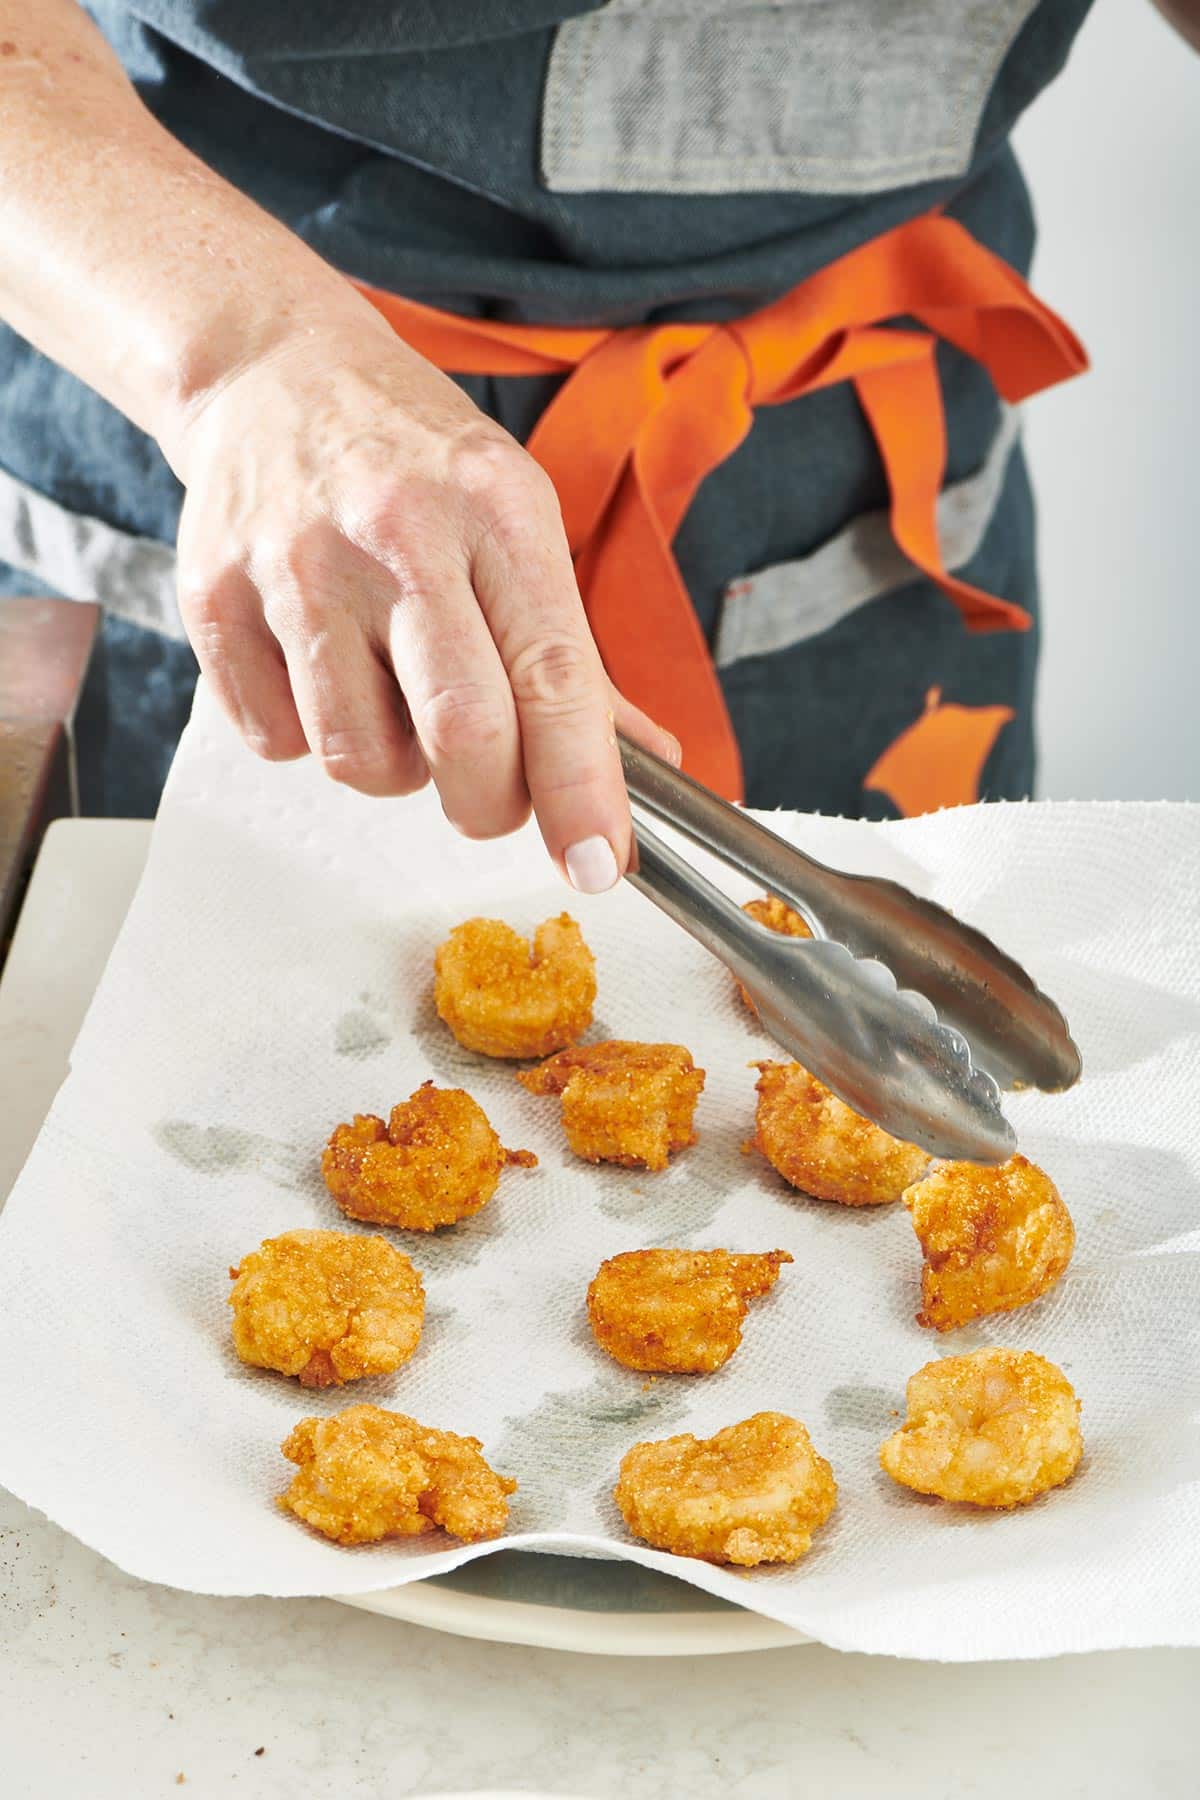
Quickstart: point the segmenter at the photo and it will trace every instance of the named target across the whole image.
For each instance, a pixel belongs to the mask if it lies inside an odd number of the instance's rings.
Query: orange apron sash
[[[737,448],[750,429],[754,407],[777,404],[841,381],[851,381],[875,438],[888,480],[892,531],[901,550],[953,600],[970,630],[1026,629],[1026,611],[954,577],[942,563],[935,512],[946,460],[945,418],[934,352],[941,337],[984,365],[1003,398],[1014,402],[1087,368],[1086,351],[1064,322],[1036,298],[1016,272],[950,219],[937,212],[914,220],[857,249],[760,311],[731,322],[587,329],[514,325],[460,317],[361,286],[364,295],[411,346],[450,374],[566,374],[527,446],[555,483],[590,625],[611,678],[620,690],[680,739],[688,772],[731,799],[741,797],[741,760],[719,681],[672,551],[672,540],[702,480]],[[914,319],[922,329],[900,328],[899,319]]]

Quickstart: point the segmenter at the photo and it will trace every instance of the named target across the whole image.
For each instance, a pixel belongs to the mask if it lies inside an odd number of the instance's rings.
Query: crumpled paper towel
[[[842,866],[890,875],[950,905],[1019,955],[1072,1019],[1087,1073],[1072,1094],[1009,1099],[1022,1147],[1058,1182],[1079,1228],[1075,1262],[1057,1290],[1035,1307],[939,1338],[914,1324],[921,1257],[904,1208],[855,1211],[802,1198],[741,1147],[754,1118],[753,1057],[771,1054],[717,963],[632,890],[570,901],[529,830],[503,843],[469,844],[450,831],[433,796],[383,803],[335,787],[311,762],[269,767],[250,756],[202,692],[169,782],[145,877],[78,1041],[72,1068],[0,1224],[0,1481],[134,1575],[218,1594],[334,1594],[375,1590],[448,1569],[491,1548],[431,1538],[345,1551],[308,1532],[272,1505],[292,1472],[277,1449],[296,1418],[367,1399],[482,1439],[493,1465],[519,1479],[507,1545],[630,1556],[841,1647],[941,1659],[1031,1656],[1106,1647],[1200,1642],[1200,808],[1108,804],[977,807],[884,826],[784,815],[772,821],[810,851]],[[349,1227],[323,1190],[317,1156],[332,1125],[359,1110],[384,1113],[428,1076],[474,1093],[506,1143],[538,1152],[536,1172],[509,1171],[481,1215],[439,1235],[396,1234],[426,1278],[429,1323],[416,1358],[393,1376],[319,1394],[238,1363],[230,1347],[227,1267],[265,1237],[299,1226]],[[556,1102],[526,1096],[509,1066],[463,1052],[433,1014],[432,951],[456,922],[480,912],[527,929],[569,903],[599,960],[595,1035],[683,1041],[708,1071],[695,1144],[660,1174],[583,1166],[565,1151]],[[714,1429],[765,1407],[797,1414],[836,1470],[840,1502],[799,1566],[738,1574],[631,1543],[610,1497],[620,1455],[635,1440]],[[1028,1347],[1060,1363],[1081,1395],[1087,1456],[1073,1484],[1007,1516],[949,1507],[901,1491],[878,1470],[877,1445],[894,1428],[907,1376],[931,1358],[991,1343]],[[611,1363],[589,1337],[582,1297],[600,1259],[630,1247],[680,1245],[789,1250],[796,1260],[749,1316],[742,1348],[717,1375],[648,1380]]]

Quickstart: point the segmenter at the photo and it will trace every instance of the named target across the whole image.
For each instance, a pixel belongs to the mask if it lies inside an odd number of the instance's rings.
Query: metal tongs
[[[1082,1064],[1062,1013],[1017,962],[951,913],[890,880],[852,875],[826,867],[654,755],[622,738],[620,748],[630,800],[800,912],[814,933],[813,939],[788,938],[759,924],[635,817],[636,862],[626,879],[725,963],[747,989],[770,1036],[849,1105],[890,1133],[941,1157],[996,1165],[1013,1153],[1016,1137],[1000,1106],[1000,1088],[1030,1087],[1057,1092],[1075,1084]]]

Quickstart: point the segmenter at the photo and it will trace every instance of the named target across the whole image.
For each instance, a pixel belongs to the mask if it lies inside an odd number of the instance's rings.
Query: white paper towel
[[[556,1101],[531,1099],[506,1065],[461,1051],[431,1008],[431,955],[453,923],[482,912],[527,930],[565,903],[533,834],[482,846],[455,837],[433,797],[377,802],[335,787],[310,763],[268,767],[249,756],[202,693],[171,777],[144,879],[76,1048],[73,1066],[0,1225],[0,1481],[130,1572],[182,1588],[222,1594],[334,1594],[378,1589],[437,1572],[492,1549],[433,1538],[347,1551],[312,1535],[271,1504],[292,1473],[277,1448],[296,1418],[366,1399],[481,1438],[495,1467],[520,1479],[506,1545],[616,1553],[677,1575],[840,1647],[935,1658],[1034,1656],[1101,1647],[1200,1642],[1200,813],[1180,806],[1053,805],[974,808],[883,826],[782,815],[772,823],[830,862],[896,877],[992,931],[1066,1008],[1084,1055],[1085,1080],[1068,1096],[1019,1095],[1008,1103],[1023,1149],[1056,1179],[1078,1225],[1076,1261],[1056,1291],[1035,1307],[939,1338],[914,1324],[921,1258],[905,1209],[853,1211],[804,1199],[738,1148],[753,1127],[754,1057],[772,1053],[734,1001],[726,972],[631,890],[570,904],[598,958],[599,996],[593,1034],[683,1041],[709,1073],[696,1118],[701,1140],[661,1174],[582,1166],[565,1151]],[[332,1126],[357,1110],[384,1113],[428,1076],[476,1095],[507,1145],[537,1150],[538,1171],[510,1171],[481,1215],[435,1237],[395,1234],[426,1277],[429,1322],[416,1358],[394,1376],[318,1394],[239,1364],[230,1346],[227,1267],[265,1237],[299,1226],[350,1227],[323,1191],[317,1157]],[[798,1567],[737,1574],[630,1543],[609,1495],[622,1452],[634,1441],[688,1429],[704,1434],[765,1407],[799,1415],[837,1472],[839,1507]],[[1063,1366],[1082,1400],[1086,1458],[1072,1485],[1010,1515],[979,1514],[918,1498],[891,1484],[875,1461],[911,1373],[930,1358],[992,1342],[1037,1350]],[[748,1318],[742,1348],[715,1376],[646,1378],[615,1366],[590,1339],[582,1298],[600,1259],[627,1248],[675,1244],[790,1250],[796,1261]]]

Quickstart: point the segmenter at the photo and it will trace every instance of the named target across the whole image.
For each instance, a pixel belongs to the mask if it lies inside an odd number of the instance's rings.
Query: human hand
[[[677,762],[679,747],[610,685],[586,623],[553,485],[525,450],[355,298],[345,317],[277,345],[205,394],[172,444],[172,460],[188,488],[178,537],[182,618],[204,673],[247,743],[263,757],[286,760],[312,751],[332,778],[372,795],[411,794],[432,777],[449,820],[468,837],[497,837],[522,825],[532,805],[550,855],[580,891],[600,891],[615,883],[631,856],[631,827],[614,728]]]

